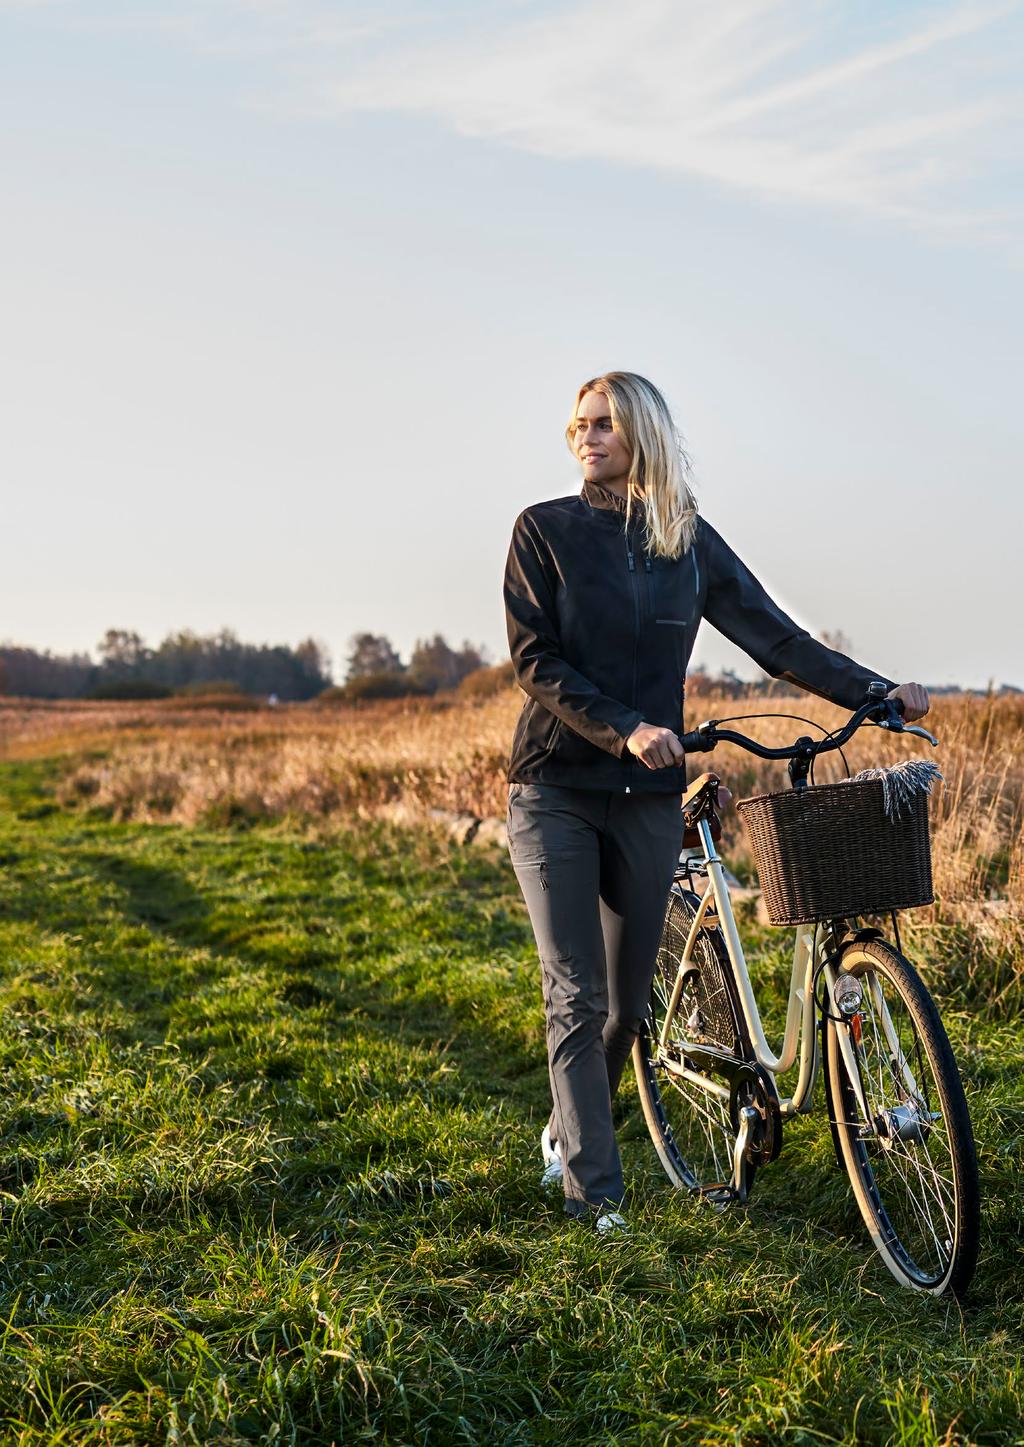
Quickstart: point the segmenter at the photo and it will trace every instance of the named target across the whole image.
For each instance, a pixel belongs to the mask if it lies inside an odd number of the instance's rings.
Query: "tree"
[[[151,655],[140,635],[134,631],[118,629],[108,629],[97,647],[104,669],[112,675],[123,677],[130,675]]]
[[[410,658],[409,675],[416,685],[432,693],[440,689],[455,687],[459,679],[457,656],[441,635],[437,634],[430,640],[418,640]]]
[[[488,664],[488,651],[485,645],[472,645],[468,640],[464,640],[458,655],[459,661],[460,679]]]
[[[331,684],[331,661],[327,647],[322,641],[309,637],[298,644],[293,651],[301,673],[312,681],[316,681],[321,689]]]
[[[353,635],[350,641],[347,663],[346,682],[365,675],[401,672],[403,667],[399,656],[386,636],[365,632]]]
[[[457,651],[451,648],[442,635],[436,634],[431,640],[417,640],[409,665],[409,678],[419,687],[430,693],[443,689],[457,688],[462,679],[482,666],[484,661],[484,650],[464,641],[461,649]]]

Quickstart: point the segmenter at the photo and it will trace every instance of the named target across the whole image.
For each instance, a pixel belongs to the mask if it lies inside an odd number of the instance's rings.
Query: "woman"
[[[568,1215],[593,1218],[600,1230],[624,1230],[622,1171],[610,1105],[647,1006],[667,898],[682,842],[685,769],[680,739],[686,666],[703,616],[769,672],[852,710],[865,700],[869,682],[881,676],[815,640],[780,609],[717,532],[700,516],[688,482],[688,463],[666,403],[652,383],[633,373],[611,372],[582,385],[565,436],[584,473],[581,494],[532,505],[515,520],[503,588],[510,650],[518,682],[527,695],[514,733],[509,764],[508,849],[528,908],[541,962],[552,1110],[541,1140],[545,1182],[561,1180]],[[890,695],[902,698],[908,720],[924,716],[929,698],[921,685],[885,682]]]

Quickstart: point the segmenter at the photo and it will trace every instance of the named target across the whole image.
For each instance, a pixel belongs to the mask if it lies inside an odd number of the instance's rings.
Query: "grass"
[[[539,1192],[537,1138],[548,1104],[539,980],[530,928],[507,859],[488,849],[459,849],[438,833],[370,820],[316,833],[285,822],[241,829],[121,822],[56,807],[57,765],[38,759],[0,764],[0,1069],[4,1083],[0,1193],[6,1247],[0,1272],[0,1440],[6,1443],[706,1443],[1010,1443],[1024,1441],[1021,1355],[1023,1238],[1016,1181],[1024,1152],[1024,1054],[1015,1020],[977,1003],[953,974],[926,959],[964,1074],[981,1147],[986,1233],[976,1289],[963,1307],[902,1292],[871,1253],[820,1115],[791,1126],[780,1160],[760,1177],[749,1207],[716,1216],[667,1189],[627,1079],[617,1107],[635,1237],[603,1243]],[[778,1023],[787,979],[786,935],[756,932],[753,973]]]

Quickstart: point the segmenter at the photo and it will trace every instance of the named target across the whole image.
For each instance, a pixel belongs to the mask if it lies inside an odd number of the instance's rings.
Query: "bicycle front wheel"
[[[964,1293],[974,1273],[979,1248],[980,1204],[976,1154],[969,1113],[956,1062],[934,1002],[912,964],[886,942],[876,939],[851,942],[841,954],[841,969],[859,980],[863,993],[859,1009],[848,1023],[826,1020],[826,1084],[837,1143],[866,1226],[887,1267],[902,1284],[937,1295]],[[851,1063],[859,1090],[851,1079]]]

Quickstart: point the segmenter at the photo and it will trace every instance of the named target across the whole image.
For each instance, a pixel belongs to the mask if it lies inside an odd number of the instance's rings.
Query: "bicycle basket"
[[[927,802],[924,793],[917,793],[902,819],[886,817],[882,781],[874,779],[811,786],[738,800],[737,809],[753,848],[768,917],[772,925],[793,925],[931,904],[933,896]]]

